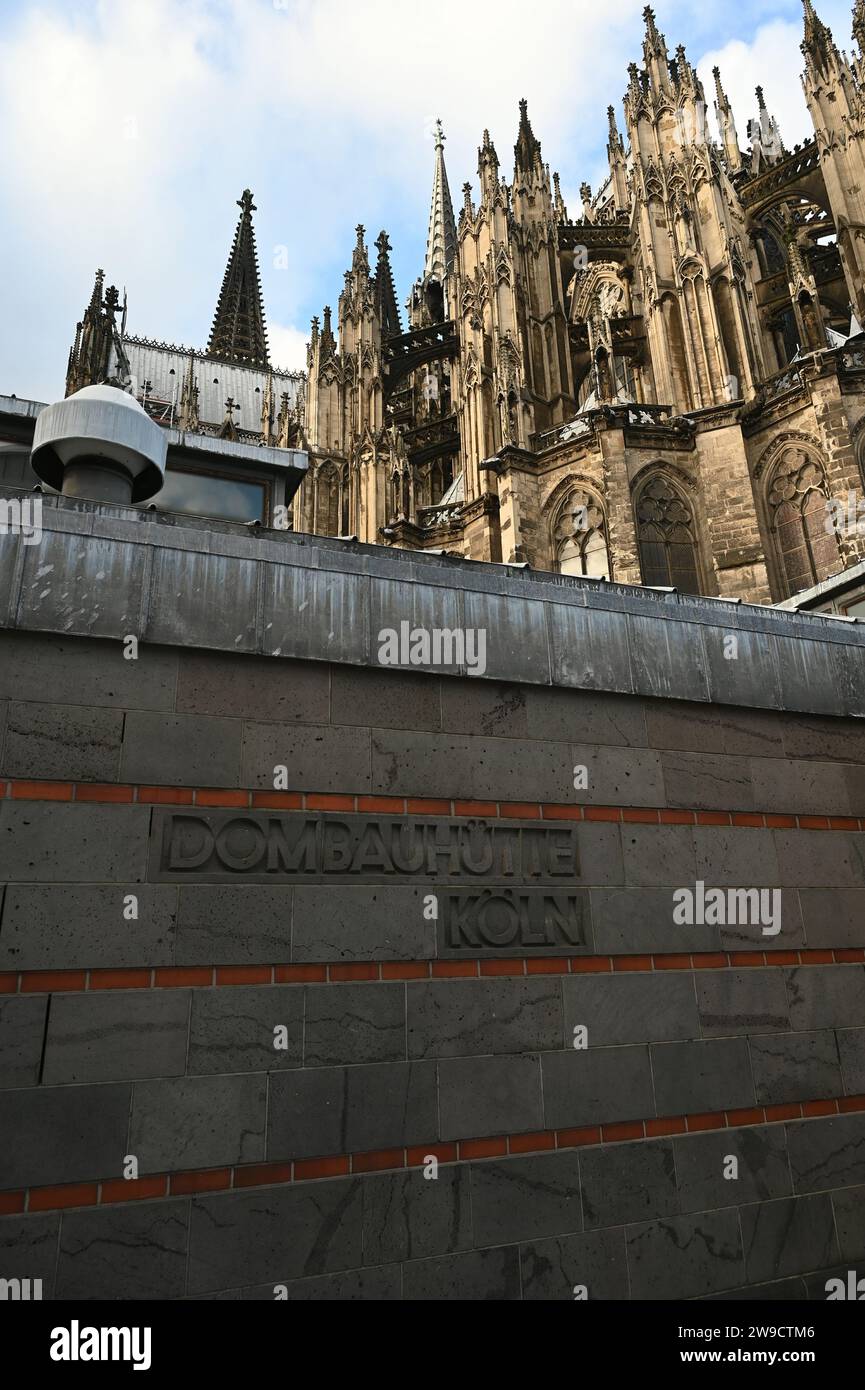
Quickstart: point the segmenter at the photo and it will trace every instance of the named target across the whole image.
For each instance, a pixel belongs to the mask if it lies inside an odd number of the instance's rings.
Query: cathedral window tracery
[[[557,569],[564,574],[610,579],[611,571],[604,511],[593,494],[583,488],[576,488],[569,494],[558,510],[553,532]]]
[[[686,593],[700,593],[702,589],[693,511],[681,493],[665,475],[655,475],[641,488],[636,501],[636,517],[641,571],[643,584],[675,588]]]
[[[768,499],[771,516],[771,527],[781,571],[790,596],[809,587],[840,567],[840,551],[837,535],[831,526],[827,527],[829,494],[823,465],[804,448],[792,448],[784,451],[772,472],[768,484]]]

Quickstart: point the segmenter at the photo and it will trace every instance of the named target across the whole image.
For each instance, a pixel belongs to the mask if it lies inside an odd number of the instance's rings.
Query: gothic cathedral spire
[[[383,337],[400,335],[403,330],[394,287],[392,271],[389,259],[390,243],[386,233],[383,229],[375,243],[378,253],[375,275],[375,300],[380,319]]]
[[[252,212],[256,210],[251,192],[247,188],[238,202],[241,211],[217,306],[207,352],[216,357],[260,368],[269,366],[268,346],[252,217]]]
[[[444,136],[441,120],[436,122],[435,167],[424,275],[424,279],[434,279],[443,287],[447,274],[453,265],[456,254],[456,226],[444,158]]]

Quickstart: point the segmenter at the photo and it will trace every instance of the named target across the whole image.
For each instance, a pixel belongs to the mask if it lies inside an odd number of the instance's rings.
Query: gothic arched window
[[[829,519],[828,494],[824,470],[819,462],[803,449],[792,448],[785,451],[772,472],[768,488],[771,525],[782,573],[791,596],[836,572],[840,563],[838,539]]]
[[[340,510],[339,505],[340,482],[339,473],[335,465],[327,462],[320,468],[316,481],[316,530],[318,534],[335,535],[339,533]]]
[[[644,584],[675,588],[686,593],[700,593],[701,589],[697,545],[692,510],[683,496],[666,477],[657,475],[643,486],[637,499],[636,514],[641,573]]]
[[[592,495],[584,489],[574,489],[557,512],[557,523],[554,529],[554,544],[557,567],[560,573],[598,578],[610,579],[610,564],[606,533],[606,524],[603,510]]]

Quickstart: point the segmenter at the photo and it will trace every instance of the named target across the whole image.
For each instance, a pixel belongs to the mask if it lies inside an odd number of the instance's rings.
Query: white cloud
[[[777,20],[760,28],[750,43],[735,39],[719,49],[706,54],[699,64],[699,72],[714,123],[714,81],[711,68],[719,66],[723,86],[732,106],[740,146],[744,151],[748,146],[748,120],[758,118],[758,103],[754,88],[763,86],[767,108],[778,121],[785,145],[790,148],[813,135],[813,127],[807,110],[799,75],[805,64],[799,47],[802,39],[802,24]]]
[[[268,340],[270,351],[270,359],[274,365],[290,371],[306,371],[306,346],[308,339],[308,333],[289,326],[282,325],[271,321],[268,325]]]

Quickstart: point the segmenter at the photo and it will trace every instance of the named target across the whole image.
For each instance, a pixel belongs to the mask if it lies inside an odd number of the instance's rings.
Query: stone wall
[[[318,541],[187,525],[61,500],[44,510],[49,528],[37,547],[0,537],[4,606],[0,636],[0,1002],[0,1277],[43,1278],[46,1298],[572,1299],[578,1285],[592,1298],[821,1297],[834,1270],[865,1269],[865,742],[862,629],[858,624],[636,592]],[[376,666],[376,634],[401,614],[418,627],[442,619],[487,628],[487,670],[478,676]],[[676,922],[673,893],[699,887],[780,890],[780,920]]]

